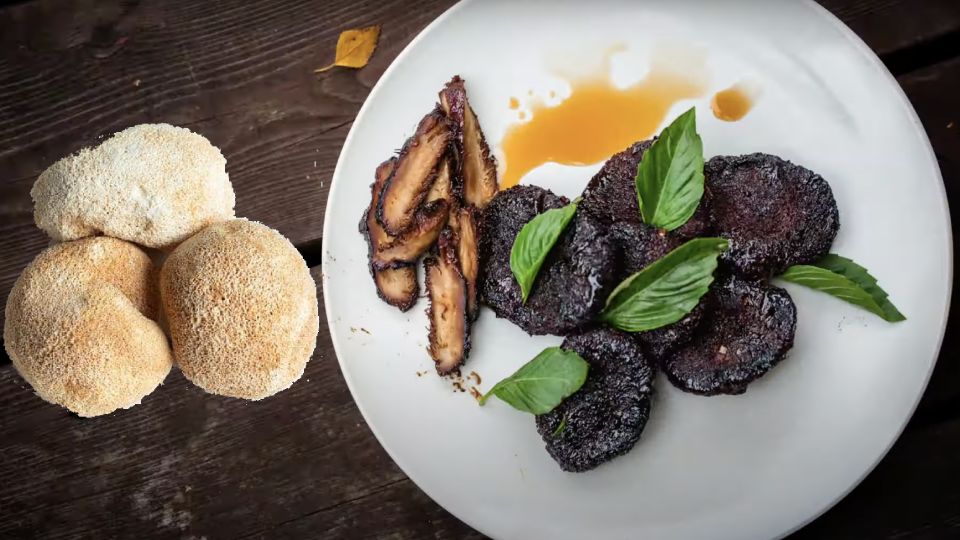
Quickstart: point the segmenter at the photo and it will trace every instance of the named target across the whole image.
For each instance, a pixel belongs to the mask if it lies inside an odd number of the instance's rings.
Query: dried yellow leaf
[[[315,73],[324,72],[336,66],[354,68],[362,68],[367,64],[377,45],[381,29],[380,25],[376,25],[357,29],[343,30],[338,39],[334,63],[322,68],[316,69]]]

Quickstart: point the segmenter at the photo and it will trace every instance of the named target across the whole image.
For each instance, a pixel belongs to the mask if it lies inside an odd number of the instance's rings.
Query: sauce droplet
[[[748,114],[753,105],[753,96],[751,92],[741,84],[738,83],[728,88],[720,91],[715,94],[711,101],[711,108],[715,117],[721,120],[731,122],[740,120]]]
[[[515,97],[510,97],[509,102],[509,107],[511,110],[515,110],[519,108],[520,104],[518,99]]]
[[[518,117],[520,120],[524,120],[526,117],[526,112],[524,111],[519,111],[518,116]]]
[[[682,73],[665,62],[655,62],[645,78],[626,88],[617,88],[609,79],[609,56],[603,72],[571,82],[571,94],[558,105],[548,106],[541,100],[535,100],[530,107],[531,117],[529,121],[515,124],[509,127],[501,143],[505,164],[501,181],[501,190],[518,184],[524,175],[541,165],[551,162],[567,165],[588,165],[602,161],[638,141],[651,137],[663,121],[670,108],[679,101],[702,96],[706,89],[702,79],[702,68]],[[526,116],[522,111],[519,116],[521,120]]]

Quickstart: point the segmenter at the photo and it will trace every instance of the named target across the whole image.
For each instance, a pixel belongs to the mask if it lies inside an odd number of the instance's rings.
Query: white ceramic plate
[[[946,321],[952,274],[949,218],[941,177],[925,133],[898,85],[868,48],[842,24],[810,1],[518,2],[489,0],[462,2],[429,26],[396,60],[372,92],[348,136],[335,173],[324,226],[323,286],[331,335],[345,378],[368,424],[394,460],[432,498],[470,525],[496,538],[732,538],[771,538],[794,531],[836,502],[873,468],[900,433],[921,395],[934,364]],[[469,394],[452,392],[451,383],[437,377],[426,353],[425,299],[405,315],[379,301],[366,268],[366,247],[357,230],[376,165],[398,148],[453,74],[462,74],[491,145],[496,147],[516,113],[506,107],[509,97],[550,83],[549,63],[567,51],[595,51],[619,42],[629,49],[615,64],[628,76],[648,70],[645,52],[665,40],[706,51],[712,92],[748,76],[764,91],[754,110],[741,122],[723,123],[710,116],[707,98],[680,103],[669,117],[695,103],[707,156],[768,151],[818,171],[830,182],[839,205],[842,227],[833,249],[867,266],[909,320],[893,325],[823,294],[787,285],[799,309],[796,344],[788,359],[740,396],[706,398],[680,393],[660,376],[651,419],[634,451],[585,474],[564,474],[546,453],[531,418],[495,400],[482,409]],[[473,332],[474,348],[466,368],[481,373],[485,390],[547,346],[561,343],[558,337],[533,338],[485,309]],[[578,194],[598,166],[587,167],[545,166],[524,179],[570,196]]]

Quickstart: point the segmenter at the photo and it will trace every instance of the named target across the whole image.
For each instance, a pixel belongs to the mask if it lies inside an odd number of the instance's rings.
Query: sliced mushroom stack
[[[371,201],[360,222],[360,231],[367,240],[370,271],[381,299],[404,312],[416,303],[419,292],[416,266],[418,258],[430,252],[424,260],[430,329],[428,349],[441,376],[455,373],[466,359],[470,348],[470,325],[479,314],[476,290],[479,262],[478,213],[498,191],[496,164],[480,127],[478,118],[468,101],[464,80],[456,75],[439,94],[440,103],[420,121],[415,132],[403,145],[398,154],[378,166],[371,189]]]

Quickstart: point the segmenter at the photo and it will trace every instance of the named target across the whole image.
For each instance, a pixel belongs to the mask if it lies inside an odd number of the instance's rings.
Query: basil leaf
[[[642,220],[646,224],[670,231],[686,223],[697,209],[704,192],[704,162],[702,141],[696,130],[695,108],[691,108],[673,121],[645,153],[639,165],[635,181],[636,191]]]
[[[565,416],[561,418],[561,422],[557,427],[552,433],[552,437],[556,438],[560,436],[565,430],[567,426],[567,421]]]
[[[863,267],[848,258],[833,254],[829,254],[813,265],[798,265],[790,267],[781,277],[787,281],[805,286],[828,294],[872,312],[888,322],[898,322],[906,319],[902,313],[889,301],[887,293],[879,286],[876,279]]]
[[[645,268],[625,279],[609,296],[601,318],[613,327],[630,332],[639,332],[659,328],[678,321],[695,307],[713,281],[713,273],[718,263],[718,257],[728,246],[727,240],[720,238],[697,238],[687,242]]]
[[[552,209],[538,215],[524,225],[514,241],[511,251],[510,262],[511,270],[521,289],[523,303],[526,302],[540,268],[554,245],[575,214],[578,200],[561,208]]]
[[[480,405],[484,405],[490,396],[494,395],[518,410],[535,414],[545,414],[553,409],[582,386],[586,378],[589,365],[576,352],[556,347],[551,347],[544,350],[533,359],[520,368],[512,375],[500,381],[486,394],[480,399]]]

